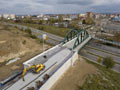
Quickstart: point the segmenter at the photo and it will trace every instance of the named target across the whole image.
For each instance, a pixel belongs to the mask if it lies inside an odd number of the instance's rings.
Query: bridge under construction
[[[41,71],[39,72],[41,73],[36,74],[29,72],[24,76],[25,80],[26,81],[21,80],[23,79],[21,78],[14,83],[12,83],[4,88],[6,90],[26,90],[31,87],[34,87],[35,89],[44,90],[49,90],[51,87],[59,78],[70,66],[74,64],[75,60],[79,59],[78,58],[78,52],[91,38],[86,30],[80,30],[72,29],[66,34],[65,38],[61,43],[38,55],[27,61],[23,63],[25,69],[26,68],[27,68],[31,66],[31,65],[42,64],[45,66],[45,69]],[[37,81],[41,81],[43,83],[40,88],[36,86],[36,82],[39,82]],[[47,80],[43,78],[47,75],[49,75],[49,78]],[[59,76],[58,74],[59,72]],[[50,82],[52,83],[49,83]]]

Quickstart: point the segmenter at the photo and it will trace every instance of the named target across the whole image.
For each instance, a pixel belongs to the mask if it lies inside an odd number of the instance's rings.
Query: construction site
[[[41,53],[42,53],[43,49],[42,51],[42,44],[40,44],[37,40],[33,39],[30,36],[29,38],[29,34],[23,31],[20,31],[20,30],[13,27],[4,25],[1,22],[0,25],[0,71],[1,69],[0,76],[0,85],[1,87],[3,83],[6,84],[6,82],[11,81],[11,79],[18,76],[18,78],[22,76],[19,76],[22,74],[24,66],[23,68],[23,62],[24,62],[33,57]],[[47,49],[51,47],[51,46],[46,44],[45,47],[45,49]]]
[[[43,53],[39,54],[34,57],[23,62],[23,67],[22,71],[11,77],[3,81],[2,80],[0,84],[2,88],[2,89],[7,90],[42,90],[50,90],[52,87],[61,76],[72,66],[73,66],[75,61],[78,60],[78,53],[79,49],[83,47],[91,38],[92,37],[88,37],[86,32],[82,31],[79,32],[74,30],[72,30],[66,34],[66,38],[64,39],[63,43],[61,43],[49,49],[44,51]],[[80,35],[79,39],[81,43],[76,42],[78,39],[78,37],[74,36],[71,37],[73,38],[68,39],[69,37],[69,33],[75,33],[72,35],[78,34],[83,36],[81,37]]]
[[[109,88],[113,88],[112,90],[120,90],[115,88],[119,88],[119,79],[118,80],[119,74],[115,72],[120,72],[119,71],[119,67],[118,63],[110,70],[100,66],[101,64],[97,62],[98,58],[96,54],[100,54],[103,56],[110,55],[114,55],[115,61],[119,62],[119,54],[118,56],[116,51],[116,55],[110,53],[105,51],[96,49],[96,48],[100,48],[97,42],[97,47],[95,48],[96,39],[95,37],[91,37],[86,30],[77,30],[73,29],[68,32],[65,37],[61,42],[57,42],[57,44],[56,45],[54,41],[55,46],[53,46],[47,43],[44,46],[44,50],[42,44],[44,43],[40,41],[40,40],[42,36],[37,36],[39,37],[34,36],[31,32],[33,29],[31,28],[29,32],[30,33],[26,32],[26,28],[24,29],[18,29],[17,27],[3,26],[1,24],[0,31],[0,35],[1,33],[0,40],[0,54],[1,56],[0,67],[1,72],[0,73],[0,90],[75,90],[79,90],[83,88],[91,88],[91,90],[98,90],[92,88],[102,88],[101,90],[105,87],[101,82],[106,82],[106,87]],[[110,87],[113,86],[109,83],[113,80],[113,84],[117,86],[115,87]],[[55,36],[50,34],[50,37],[57,37],[61,41],[60,37]],[[103,45],[101,46],[104,47],[109,50],[110,47]],[[105,81],[106,77],[107,74],[107,79],[111,81],[109,82]],[[117,84],[114,83],[114,80],[118,82]],[[115,77],[111,78],[112,76],[114,73]],[[47,40],[51,42],[51,39],[50,38]],[[100,80],[99,84],[95,84]],[[108,74],[112,72],[113,74]],[[104,77],[103,76],[103,72],[104,74],[105,72]],[[94,85],[91,87],[89,86]],[[43,35],[45,34],[40,34]],[[92,52],[90,53],[87,52]],[[95,55],[94,52],[96,53]],[[89,59],[92,58],[91,60]]]

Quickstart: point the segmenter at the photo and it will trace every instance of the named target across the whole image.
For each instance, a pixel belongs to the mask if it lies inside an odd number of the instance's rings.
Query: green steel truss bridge
[[[86,30],[82,30],[82,29],[78,30],[77,29],[73,29],[68,32],[65,37],[64,40],[62,41],[62,44],[64,44],[72,40],[72,39],[75,39],[75,41],[74,44],[72,48],[75,49],[77,46],[79,46],[84,40],[86,40],[89,36],[88,32]],[[76,39],[75,38],[76,38]]]

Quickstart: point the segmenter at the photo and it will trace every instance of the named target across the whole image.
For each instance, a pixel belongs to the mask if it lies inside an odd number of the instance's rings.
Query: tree
[[[86,20],[86,24],[95,24],[94,19],[92,18],[87,18]]]
[[[85,18],[82,22],[82,24],[86,24],[86,21]]]
[[[59,22],[63,21],[63,17],[60,13],[59,16],[58,20]]]
[[[44,20],[40,20],[39,23],[39,24],[43,24],[44,22]]]
[[[98,57],[98,58],[97,62],[100,63],[101,63],[102,60],[101,57]]]
[[[105,67],[108,68],[112,68],[115,64],[115,63],[112,57],[107,56],[107,58],[106,56],[103,60],[103,65],[107,66]]]
[[[54,18],[50,18],[49,20],[50,24],[55,24],[53,23],[57,22]]]

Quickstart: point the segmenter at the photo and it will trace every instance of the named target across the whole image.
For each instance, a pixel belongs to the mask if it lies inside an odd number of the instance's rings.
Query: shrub
[[[45,27],[41,26],[37,28],[40,30],[44,30],[44,28]]]
[[[26,44],[26,40],[25,39],[22,43],[25,45]]]
[[[103,61],[103,65],[107,66],[105,67],[108,68],[112,68],[115,64],[115,63],[112,57],[108,57],[108,56],[104,58]]]
[[[32,39],[36,39],[38,38],[34,35],[30,35],[30,36]]]
[[[30,29],[28,28],[24,31],[31,35],[32,33]]]
[[[98,58],[97,62],[100,63],[101,63],[102,60],[101,57],[98,57]]]

